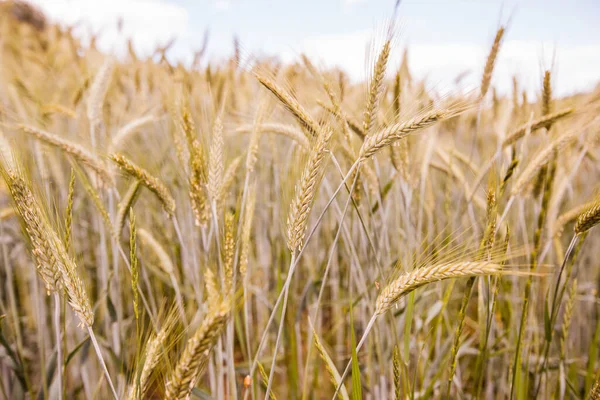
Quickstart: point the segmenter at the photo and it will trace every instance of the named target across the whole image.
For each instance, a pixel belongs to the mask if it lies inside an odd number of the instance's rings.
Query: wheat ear
[[[502,265],[489,262],[484,262],[462,261],[464,262],[444,263],[421,268],[415,270],[401,275],[385,287],[379,295],[376,301],[376,308],[375,315],[381,315],[391,308],[400,298],[412,291],[424,285],[434,282],[447,279],[496,274],[502,272]]]
[[[205,191],[207,180],[207,161],[202,147],[197,138],[195,124],[186,105],[182,107],[180,118],[178,120],[178,126],[186,138],[189,154],[188,165],[189,163],[189,194],[196,225],[200,226],[206,224],[208,217],[208,203]]]
[[[226,323],[229,315],[230,305],[228,301],[222,301],[220,305],[208,312],[201,324],[192,337],[188,340],[184,351],[178,361],[174,371],[167,380],[165,399],[184,399],[188,397],[208,362],[211,351]]]
[[[110,157],[116,164],[128,174],[141,181],[150,191],[154,193],[162,204],[165,211],[171,216],[175,210],[175,201],[163,183],[148,172],[137,165],[123,155],[114,152]]]
[[[600,197],[599,197],[583,212],[579,216],[575,224],[574,230],[577,235],[583,234],[592,228],[600,222]]]
[[[146,345],[144,351],[144,360],[142,369],[139,374],[139,379],[137,383],[132,386],[129,392],[128,400],[133,400],[141,398],[144,398],[144,394],[149,381],[150,376],[159,363],[161,357],[165,342],[171,327],[171,325],[166,323],[160,330]]]
[[[366,137],[360,150],[359,155],[360,159],[366,159],[372,156],[381,149],[409,135],[417,132],[433,125],[438,122],[454,114],[448,110],[434,110],[421,116],[412,119],[406,122],[393,124],[381,130],[377,133]]]
[[[566,108],[551,114],[549,114],[522,125],[517,128],[506,136],[502,143],[502,147],[507,147],[513,144],[523,137],[529,132],[533,132],[542,128],[544,128],[567,116],[572,114],[575,111],[574,108]]]
[[[139,191],[141,187],[141,180],[137,180],[131,184],[122,199],[119,205],[116,220],[114,226],[115,232],[117,236],[121,233],[127,216],[130,210],[133,206],[139,194]]]
[[[53,134],[31,126],[19,125],[19,129],[45,143],[58,148],[94,171],[103,182],[112,185],[113,181],[112,176],[99,159],[81,145],[72,142]]]
[[[214,125],[212,138],[209,153],[208,176],[208,183],[207,187],[209,196],[212,202],[216,203],[220,195],[223,182],[223,149],[224,145],[223,134],[223,126],[221,116],[220,114],[216,119]]]
[[[333,132],[331,129],[326,128],[322,131],[317,140],[306,163],[299,183],[296,188],[294,199],[292,202],[287,224],[288,248],[293,252],[300,248],[302,245],[308,223],[308,219],[318,187],[319,182],[323,172],[328,144]]]
[[[32,243],[34,256],[37,260],[38,270],[44,281],[48,290],[56,290],[63,287],[67,296],[67,301],[79,319],[81,326],[87,328],[97,354],[114,397],[118,399],[116,392],[92,329],[94,314],[87,295],[83,282],[79,276],[75,264],[68,254],[56,231],[48,223],[29,187],[23,179],[12,171],[3,170],[4,177],[15,201],[17,208],[25,223],[25,228]]]
[[[55,249],[53,240],[50,235],[51,229],[32,192],[25,180],[14,172],[9,170],[4,170],[3,173],[5,181],[13,198],[16,210],[21,217],[24,223],[24,229],[31,243],[32,253],[36,264],[36,268],[45,285],[46,289],[48,293],[56,291],[61,285],[61,276],[58,268],[59,258]]]
[[[380,99],[384,88],[384,79],[391,48],[391,41],[389,38],[384,44],[374,66],[373,76],[369,86],[369,94],[367,100],[367,104],[364,113],[363,129],[367,136],[370,134],[375,125],[377,111],[378,113]]]
[[[93,131],[102,123],[102,108],[106,94],[108,90],[111,78],[114,70],[115,64],[113,58],[107,58],[95,76],[91,86],[87,103],[87,115]]]
[[[496,33],[495,38],[486,62],[482,78],[481,87],[481,97],[485,96],[489,88],[496,60],[505,31],[505,28],[501,26]]]
[[[511,196],[515,196],[519,194],[541,168],[546,165],[552,160],[555,153],[559,151],[578,137],[578,131],[573,130],[560,136],[539,152],[527,166],[516,181],[511,190]]]
[[[279,86],[278,86],[276,82],[264,76],[254,73],[259,82],[277,98],[292,114],[306,131],[312,136],[317,136],[320,130],[318,125],[308,113],[292,95]]]

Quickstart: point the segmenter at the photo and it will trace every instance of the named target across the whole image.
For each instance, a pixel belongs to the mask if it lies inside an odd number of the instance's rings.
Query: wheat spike
[[[401,361],[400,348],[396,344],[393,349],[393,366],[394,386],[395,400],[402,400],[402,394],[401,396],[402,391],[401,372]]]
[[[96,124],[101,121],[102,107],[110,82],[114,70],[115,64],[113,58],[107,58],[95,76],[91,86],[87,104],[87,116],[91,123]]]
[[[45,285],[48,293],[56,291],[61,285],[61,277],[58,265],[59,261],[59,256],[56,251],[54,241],[50,234],[51,229],[32,192],[25,180],[10,170],[4,170],[4,178],[15,203],[15,206],[24,223],[24,227],[31,244],[37,270]]]
[[[241,155],[232,161],[227,168],[223,176],[223,181],[220,192],[218,198],[218,203],[220,203],[226,199],[227,193],[229,189],[233,184],[235,180],[237,171],[242,160]]]
[[[94,320],[94,314],[89,302],[89,301],[83,282],[77,272],[77,267],[71,258],[61,249],[62,262],[58,264],[59,270],[61,273],[61,281],[66,291],[69,304],[80,320],[82,327],[92,327]],[[61,245],[56,238],[57,243],[57,247]]]
[[[259,362],[257,360],[257,364],[263,385],[268,388],[269,384],[268,385],[269,380],[269,376],[266,372],[263,365]],[[272,389],[268,389],[268,396],[270,400],[277,400],[277,398]]]
[[[144,398],[145,391],[149,382],[149,379],[152,373],[157,366],[161,358],[167,336],[171,327],[169,324],[164,324],[158,333],[152,336],[151,340],[146,345],[144,349],[144,354],[143,367],[139,374],[139,385],[133,385],[130,390],[128,396],[128,400],[133,400],[141,398]]]
[[[589,400],[600,400],[600,373],[598,373],[596,379],[590,392],[588,396]]]
[[[383,85],[388,61],[391,49],[391,41],[389,38],[384,44],[375,64],[372,79],[369,86],[369,94],[366,107],[364,114],[363,129],[367,136],[370,134],[375,125],[377,113],[382,92],[384,87]]]
[[[154,254],[155,254],[159,261],[159,265],[164,272],[169,275],[174,274],[174,267],[171,259],[168,254],[152,234],[145,229],[141,228],[136,232],[140,238],[145,246],[151,249]]]
[[[446,279],[495,274],[502,272],[502,265],[488,262],[480,262],[464,261],[462,262],[446,263],[420,268],[408,273],[402,274],[385,287],[379,295],[376,301],[376,315],[381,315],[391,308],[393,304],[406,294],[420,287],[430,283]]]
[[[230,307],[228,302],[224,301],[217,308],[210,310],[203,320],[201,324],[192,337],[188,340],[183,353],[179,359],[173,372],[167,380],[165,398],[168,399],[183,399],[187,398],[201,375],[208,361],[212,349],[227,321]]]
[[[136,229],[135,216],[130,212],[130,259],[131,279],[131,283],[133,294],[133,305],[134,313],[136,321],[136,326],[139,326],[139,293],[138,289],[139,281],[139,264],[137,254]]]
[[[321,358],[325,364],[326,369],[330,376],[331,380],[336,388],[341,382],[341,377],[333,361],[323,346],[315,330],[311,326],[313,335],[317,349]],[[349,398],[346,388],[343,385],[338,393],[339,400],[348,400]]]
[[[503,147],[507,147],[513,144],[526,135],[528,131],[533,132],[540,129],[545,127],[573,113],[575,109],[571,108],[566,108],[551,114],[549,114],[522,125],[507,135],[502,144]]]
[[[366,159],[372,156],[381,149],[409,135],[429,127],[442,120],[450,117],[453,113],[447,110],[434,110],[422,116],[416,117],[404,123],[397,123],[381,130],[376,134],[366,137],[360,150],[359,155],[360,159]]]
[[[252,230],[252,223],[254,215],[256,200],[256,186],[254,184],[249,188],[246,208],[244,212],[244,219],[242,227],[241,240],[241,247],[239,265],[240,274],[243,279],[246,275],[250,250],[250,238]]]
[[[196,135],[196,128],[188,107],[184,104],[181,109],[180,117],[177,119],[179,128],[184,135],[186,139],[189,155],[188,163],[189,169],[189,182],[190,188],[189,193],[196,226],[204,225],[208,220],[208,204],[205,191],[206,187],[206,177],[207,173],[206,160],[203,149]]]
[[[208,175],[208,183],[207,187],[209,196],[213,202],[217,202],[222,187],[223,179],[223,148],[224,144],[223,135],[223,126],[221,116],[218,116],[215,121],[213,129],[213,134],[211,142],[209,154]]]
[[[548,163],[553,157],[553,155],[578,137],[578,131],[573,130],[560,136],[551,142],[550,144],[540,151],[537,154],[527,166],[516,181],[511,191],[511,195],[514,196],[518,195],[524,188],[526,184],[530,182],[535,176],[539,169]]]
[[[562,334],[560,344],[561,354],[561,358],[564,358],[566,353],[567,341],[568,333],[572,318],[574,309],[575,302],[575,298],[577,293],[577,279],[574,279],[570,289],[566,304],[565,309],[563,316],[563,322],[561,326],[561,332]]]
[[[483,74],[482,78],[481,89],[481,97],[485,96],[488,90],[495,65],[496,59],[499,51],[503,36],[505,32],[505,28],[501,26],[497,32],[492,46],[485,65]]]
[[[211,268],[206,268],[204,275],[204,282],[206,290],[207,295],[208,307],[210,309],[215,308],[221,301],[223,297],[219,289],[218,290],[217,280],[215,274]]]
[[[225,234],[223,252],[224,253],[223,257],[225,292],[229,292],[233,286],[233,270],[235,250],[235,215],[231,212],[227,212],[225,216]]]
[[[600,198],[597,198],[586,210],[579,215],[576,221],[574,229],[575,233],[578,235],[588,231],[600,222]]]
[[[175,201],[162,182],[140,167],[123,155],[114,152],[110,157],[115,163],[128,174],[140,180],[149,190],[155,194],[162,204],[165,211],[171,216],[175,210]]]
[[[562,235],[565,225],[578,219],[580,215],[593,207],[596,203],[596,201],[590,201],[585,203],[578,205],[574,207],[560,215],[554,224],[553,229],[553,236],[559,237]]]
[[[102,181],[112,185],[113,181],[112,177],[102,162],[86,149],[80,145],[67,140],[56,135],[31,126],[19,125],[19,129],[45,143],[60,149],[94,171]]]
[[[288,247],[293,252],[302,246],[304,237],[308,222],[308,219],[317,190],[324,165],[327,147],[333,131],[325,128],[318,138],[305,165],[300,181],[296,188],[294,199],[292,202],[290,212],[288,216],[287,227]]]
[[[306,131],[312,136],[317,136],[320,130],[319,126],[295,98],[282,88],[277,85],[273,80],[255,73],[255,75],[259,82],[277,98],[292,114]]]
[[[72,168],[67,199],[67,206],[65,212],[65,247],[68,252],[71,247],[72,227],[72,223],[74,200],[75,178],[75,174]]]
[[[550,71],[546,70],[544,74],[543,82],[542,101],[542,115],[547,115],[552,113],[553,106],[552,101],[552,94],[551,75]],[[549,122],[546,126],[547,129],[550,129],[552,122]]]

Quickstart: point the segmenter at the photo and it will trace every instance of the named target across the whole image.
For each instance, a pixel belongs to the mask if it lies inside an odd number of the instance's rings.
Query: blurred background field
[[[598,26],[589,23],[599,8],[590,2],[564,12],[582,17],[579,26],[554,24],[556,3],[549,2],[547,23],[522,29],[531,10],[545,11],[542,3],[501,10],[457,3],[459,11],[471,7],[477,39],[447,46],[443,26],[433,24],[446,5],[423,27],[408,17],[421,9],[413,4],[376,3],[377,14],[359,15],[365,3],[325,4],[313,24],[334,16],[330,31],[290,25],[288,32],[276,16],[318,14],[315,4],[275,6],[269,16],[256,17],[256,35],[244,22],[235,36],[193,22],[200,6],[135,1],[122,4],[122,19],[95,31],[94,18],[110,21],[115,4],[108,2],[102,14],[71,26],[83,4],[0,2],[0,144],[3,178],[0,189],[0,387],[1,398],[148,398],[253,399],[576,398],[600,399],[600,265],[596,253],[600,207],[598,194],[600,107],[598,44],[590,40]],[[205,6],[217,22],[239,18],[251,3],[219,2]],[[158,16],[138,30],[128,22],[135,13]],[[260,37],[276,31],[282,36],[260,48]],[[293,50],[281,51],[287,38],[293,47],[298,37],[309,37]],[[155,30],[156,40],[140,41],[140,33]],[[494,15],[492,24],[482,25],[476,15]],[[359,20],[345,35],[330,32]],[[453,37],[472,33],[457,27]]]

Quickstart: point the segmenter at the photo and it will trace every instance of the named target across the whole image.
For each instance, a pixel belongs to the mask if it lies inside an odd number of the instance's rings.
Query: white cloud
[[[124,50],[125,39],[132,38],[137,51],[145,54],[174,38],[179,38],[171,55],[186,59],[190,57],[193,46],[197,44],[190,33],[190,17],[186,9],[163,0],[34,0],[53,21],[68,24],[83,23],[76,31],[84,40],[91,33],[100,33],[99,44],[101,49],[119,54]],[[502,92],[510,91],[512,75],[517,75],[531,95],[539,92],[542,69],[552,66],[551,59],[555,51],[554,79],[555,93],[563,94],[586,89],[600,79],[600,44],[565,46],[555,43],[545,43],[530,41],[507,40],[502,45],[492,83]],[[414,75],[427,78],[428,82],[436,87],[451,87],[456,76],[466,71],[471,73],[463,80],[464,85],[474,86],[478,85],[489,47],[489,43],[481,45],[474,43],[451,43],[427,44],[414,43],[409,45],[409,64]],[[366,29],[347,34],[310,37],[303,40],[296,46],[279,54],[284,61],[296,60],[299,53],[305,53],[323,67],[342,67],[356,81],[365,79],[370,72],[366,66],[368,44],[374,34],[372,30]],[[230,10],[233,0],[210,0],[205,4],[217,12]],[[390,60],[390,70],[394,70],[399,64],[402,51],[398,45]],[[342,0],[343,4],[356,5],[367,0]],[[123,30],[119,34],[117,27],[117,19],[123,20]]]
[[[216,10],[221,11],[228,11],[230,10],[232,5],[230,0],[215,0],[214,2],[214,6]]]
[[[332,35],[309,38],[303,41],[299,49],[297,49],[299,53],[304,53],[311,58],[315,60],[315,64],[324,67],[341,67],[354,79],[358,80],[366,77],[364,64],[366,55],[366,47],[371,37],[371,33],[368,29],[345,35]],[[283,61],[290,61],[294,59],[298,53],[286,52],[281,55]]]
[[[539,92],[542,70],[552,67],[552,55],[556,52],[556,58],[553,69],[554,75],[555,92],[559,94],[567,94],[575,91],[588,89],[600,79],[600,45],[576,46],[567,47],[551,43],[509,40],[503,43],[497,61],[492,83],[502,92],[509,92],[512,87],[512,76],[516,75],[531,95]],[[447,87],[454,84],[454,79],[461,73],[470,72],[462,83],[467,86],[477,86],[490,48],[468,43],[443,43],[441,44],[409,44],[409,65],[413,74],[419,77],[427,77],[428,82],[438,86]],[[341,67],[348,72],[353,80],[358,81],[368,76],[365,65],[366,46],[371,36],[371,31],[359,31],[346,35],[331,35],[315,37],[304,40],[298,51],[320,60],[322,67]],[[396,49],[389,62],[391,71],[396,69],[400,62],[402,49]],[[288,51],[282,58],[287,61],[296,56]]]
[[[96,33],[100,32],[99,45],[102,49],[109,50],[122,51],[126,39],[131,36],[137,51],[146,53],[153,50],[158,44],[164,44],[174,37],[180,37],[186,32],[190,16],[185,8],[159,0],[105,0],[101,1],[89,0],[33,0],[46,14],[51,20],[61,23],[71,25],[81,21],[82,26],[78,26],[77,32],[85,38],[91,32]],[[123,29],[121,35],[117,30],[117,22],[120,18],[123,23]]]

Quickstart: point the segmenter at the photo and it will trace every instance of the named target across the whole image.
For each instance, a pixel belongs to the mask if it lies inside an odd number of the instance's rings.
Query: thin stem
[[[272,381],[273,379],[277,354],[284,325],[285,325],[285,320],[287,305],[289,289],[289,285],[287,285],[284,290],[284,300],[282,308],[279,327],[275,345],[273,353],[272,361],[266,390],[265,399],[266,400],[268,399],[271,392]],[[292,255],[290,263],[290,276],[292,271],[291,266],[296,264],[294,261],[296,256],[295,251]]]
[[[104,372],[106,378],[108,382],[111,389],[113,395],[116,400],[119,400],[119,396],[117,394],[114,386],[108,371],[103,357],[99,346],[94,333],[91,326],[87,326],[87,329],[99,360]]]
[[[57,352],[57,373],[58,387],[59,399],[62,399],[64,397],[63,388],[63,355],[62,350],[61,327],[61,300],[58,292],[55,292],[53,298],[54,296],[54,321],[56,342]]]
[[[321,285],[317,299],[316,308],[312,320],[309,316],[309,324],[313,327],[316,323],[321,301],[324,293],[330,268],[335,254],[335,250],[341,234],[343,230],[344,217],[346,214],[350,203],[352,199],[352,191],[350,191],[344,209],[340,217],[339,226],[329,252],[329,255],[326,267],[322,279]],[[306,383],[307,381],[308,369],[310,362],[312,349],[314,341],[314,335],[310,335],[309,344],[307,348],[307,353],[304,372],[304,377]]]
[[[369,321],[361,338],[356,348],[357,354],[366,340],[369,333],[373,327],[376,320],[377,316],[378,315],[374,314]],[[352,361],[350,360],[346,366],[344,371],[341,377],[340,382],[331,400],[335,400],[336,397],[343,384],[344,380],[348,374],[350,370]]]
[[[561,265],[554,290],[552,302],[552,307],[550,313],[550,329],[552,329],[557,318],[560,304],[559,298],[562,299],[562,294],[568,282],[566,281],[563,286],[563,291],[561,292],[561,296],[558,295],[560,283],[565,267],[574,248],[578,240],[580,235],[574,235],[566,252]],[[550,347],[553,335],[551,334],[550,338],[545,340],[545,341],[541,371],[541,375],[535,391],[537,397],[541,388],[542,382],[545,375],[549,352]],[[569,279],[569,274],[567,274],[567,280]]]
[[[294,272],[299,260],[303,254],[310,240],[316,231],[325,213],[353,171],[358,166],[358,160],[350,169],[343,180],[340,184],[323,210],[317,220],[315,224],[305,239],[304,244],[297,256],[294,263],[291,266],[283,288],[278,297],[263,333],[249,374],[252,376],[257,365],[257,361],[262,351],[262,349],[266,341],[268,330],[275,317],[277,308],[281,302],[284,296],[284,294],[291,281]]]

